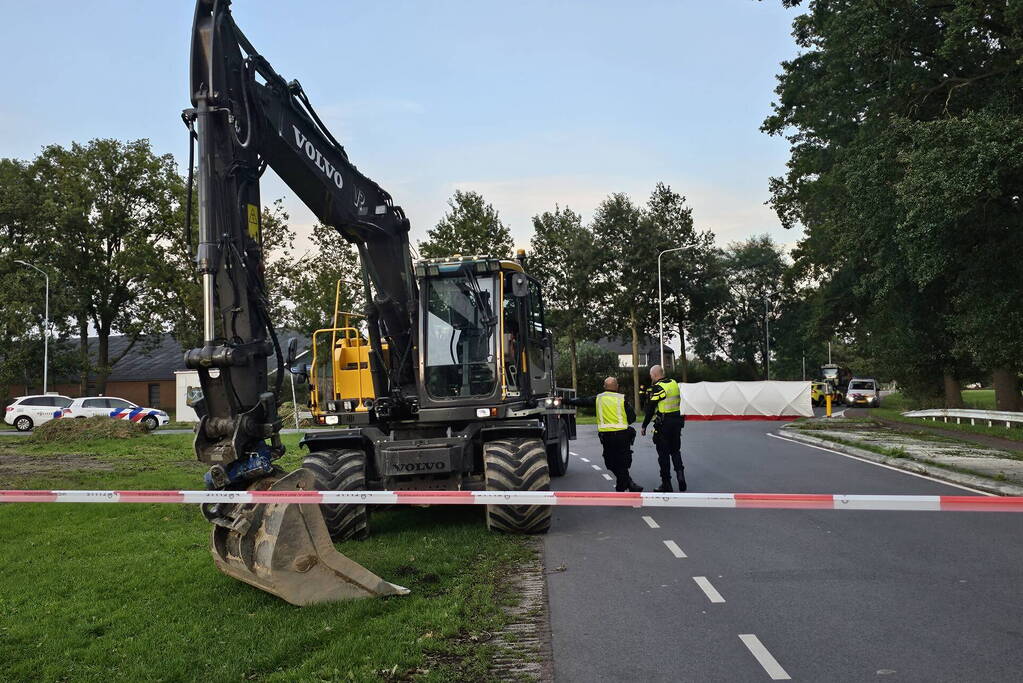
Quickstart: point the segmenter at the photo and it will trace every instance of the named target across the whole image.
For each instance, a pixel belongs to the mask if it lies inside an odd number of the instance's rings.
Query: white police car
[[[36,426],[53,419],[62,417],[66,408],[71,405],[72,399],[65,396],[54,394],[33,395],[18,397],[5,409],[4,422],[15,427],[18,431],[25,432],[32,430]]]
[[[64,412],[64,417],[81,418],[99,416],[127,420],[141,424],[149,430],[153,430],[162,425],[168,424],[170,420],[167,413],[157,409],[142,407],[124,399],[113,397],[104,397],[86,397],[73,399],[70,405]]]

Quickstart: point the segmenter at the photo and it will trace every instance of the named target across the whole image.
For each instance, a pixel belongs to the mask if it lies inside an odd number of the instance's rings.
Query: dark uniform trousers
[[[669,481],[671,477],[671,465],[678,475],[683,471],[683,463],[681,453],[681,432],[684,422],[680,413],[660,413],[656,419],[653,441],[656,447],[659,468],[662,481]]]
[[[603,450],[602,454],[605,466],[616,478],[616,491],[626,491],[631,483],[631,478],[629,472],[632,462],[632,446],[636,436],[636,430],[632,427],[623,430],[599,432],[598,437],[602,445]]]

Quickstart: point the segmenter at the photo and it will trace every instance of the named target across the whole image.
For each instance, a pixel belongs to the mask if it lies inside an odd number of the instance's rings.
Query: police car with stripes
[[[160,409],[141,407],[124,399],[113,397],[100,397],[86,397],[74,399],[69,407],[64,410],[64,417],[83,418],[97,416],[107,417],[139,423],[150,430],[169,423],[169,415]]]

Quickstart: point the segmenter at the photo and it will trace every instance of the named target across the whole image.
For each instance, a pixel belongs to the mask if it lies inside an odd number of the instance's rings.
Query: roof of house
[[[176,371],[185,370],[184,357],[185,349],[169,334],[161,334],[154,340],[144,338],[137,341],[134,347],[115,364],[108,378],[108,382],[174,380]],[[108,342],[109,356],[112,360],[121,355],[130,341],[128,337],[121,335],[111,335]],[[299,337],[299,351],[309,347],[308,341],[304,336],[288,331],[278,331],[278,338],[282,347],[282,352],[286,352],[287,340],[294,335]],[[95,361],[99,337],[90,337],[88,341],[90,355]],[[276,367],[276,358],[272,353],[268,360],[268,366],[271,370]],[[69,340],[64,343],[74,346],[74,340]],[[90,375],[90,379],[95,376],[94,370]]]
[[[596,342],[598,346],[604,349],[620,355],[632,354],[632,345],[631,340],[622,340],[614,338],[602,338]],[[657,343],[653,339],[647,338],[641,338],[639,341],[639,354],[659,354],[659,348]],[[669,346],[665,345],[664,348],[665,355],[674,355],[674,351]]]

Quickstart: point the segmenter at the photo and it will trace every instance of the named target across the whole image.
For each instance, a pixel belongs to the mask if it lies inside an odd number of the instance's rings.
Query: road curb
[[[796,428],[785,426],[778,431],[785,437],[803,443],[830,449],[835,451],[906,471],[921,474],[952,483],[959,484],[997,495],[1006,496],[1023,496],[1023,486],[1000,482],[984,477],[954,471],[926,464],[914,459],[887,456],[864,449],[808,435]]]

